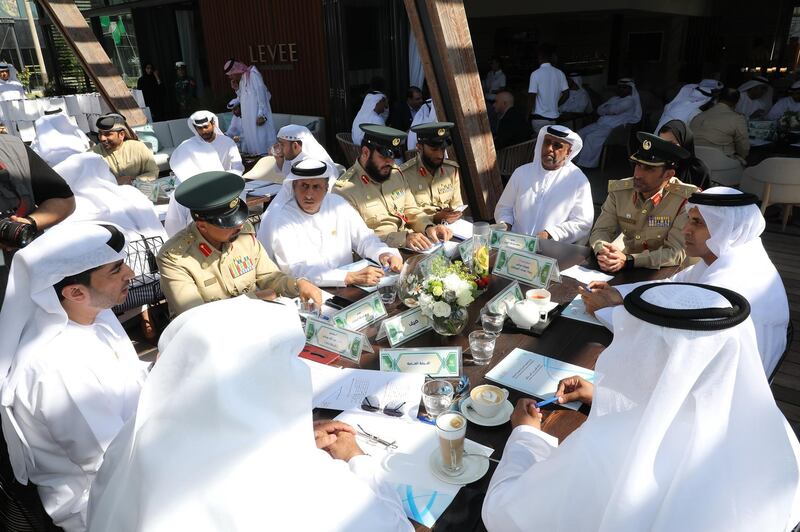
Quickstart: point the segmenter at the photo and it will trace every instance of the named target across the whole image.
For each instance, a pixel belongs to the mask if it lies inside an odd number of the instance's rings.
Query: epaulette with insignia
[[[167,255],[180,256],[185,254],[187,250],[191,247],[195,239],[193,234],[187,228],[176,234],[166,242],[165,242],[160,251],[160,254]]]
[[[633,177],[617,180],[609,180],[608,185],[608,192],[614,192],[616,191],[632,189],[634,184]]]
[[[444,165],[448,165],[456,168],[460,168],[459,164],[453,160],[448,159],[444,159],[443,163]]]
[[[687,199],[694,193],[699,191],[699,188],[694,185],[680,182],[673,182],[668,184],[665,190],[669,192],[674,193],[682,197]]]
[[[415,157],[399,165],[398,169],[402,172],[406,172],[411,166],[415,165],[418,159]]]
[[[335,185],[336,188],[341,188],[345,186],[355,174],[355,165],[347,170],[336,180]]]

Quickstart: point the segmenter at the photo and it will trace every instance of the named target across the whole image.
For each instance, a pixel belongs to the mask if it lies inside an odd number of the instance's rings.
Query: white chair
[[[782,229],[784,231],[794,206],[800,206],[800,158],[774,157],[766,159],[757,165],[744,170],[740,189],[755,194],[762,200],[761,209],[762,215],[770,204],[778,204],[783,206]]]
[[[730,187],[736,187],[741,182],[743,171],[743,167],[739,161],[724,154],[720,149],[712,147],[695,145],[695,155],[706,165],[709,170],[711,182],[717,184]]]

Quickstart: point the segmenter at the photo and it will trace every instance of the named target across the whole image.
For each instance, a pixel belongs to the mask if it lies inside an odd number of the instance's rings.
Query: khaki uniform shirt
[[[151,181],[157,179],[159,171],[152,152],[143,142],[136,140],[125,140],[119,148],[113,152],[106,151],[101,144],[95,145],[91,151],[101,155],[108,164],[115,177],[128,177],[137,178],[144,181]]]
[[[697,115],[691,122],[691,129],[694,135],[695,145],[714,147],[722,150],[724,154],[730,157],[738,156],[743,159],[747,157],[750,147],[747,122],[744,116],[736,112],[724,103],[718,103],[711,108]]]
[[[455,162],[445,159],[441,167],[434,172],[424,166],[419,153],[417,156],[404,164],[400,169],[407,181],[417,204],[424,212],[431,217],[444,208],[454,209],[463,205],[459,176],[459,166]]]
[[[270,288],[280,295],[294,297],[298,295],[296,279],[281,272],[269,258],[261,243],[255,237],[255,230],[249,222],[245,224],[238,238],[232,243],[225,243],[221,252],[213,246],[198,232],[196,225],[193,221],[189,226],[177,233],[163,245],[157,257],[161,286],[174,316],[201,304],[233,297],[260,289]]]
[[[388,246],[397,248],[405,246],[407,234],[413,232],[423,233],[427,226],[434,224],[431,217],[425,214],[416,203],[403,174],[398,169],[393,169],[388,179],[381,183],[371,179],[358,161],[337,180],[333,191],[345,198],[358,212],[368,227],[374,231]]]
[[[673,176],[661,192],[648,199],[643,199],[633,188],[633,178],[609,181],[608,196],[602,207],[602,210],[591,232],[589,242],[595,253],[602,249],[604,243],[611,243],[622,232],[625,253],[634,256],[634,266],[657,269],[663,266],[679,265],[685,258],[684,241],[682,230],[688,219],[685,207],[688,197],[699,189],[693,185],[685,184]]]

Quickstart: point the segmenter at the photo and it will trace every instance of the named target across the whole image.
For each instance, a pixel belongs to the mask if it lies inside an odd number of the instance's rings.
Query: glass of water
[[[469,334],[469,343],[473,361],[477,365],[485,365],[489,364],[492,358],[497,335],[480,330],[476,330]]]
[[[504,313],[498,313],[492,311],[485,306],[481,311],[481,321],[483,330],[487,333],[497,335],[501,334],[506,317]]]
[[[384,284],[378,284],[378,290],[382,301],[385,305],[389,305],[395,302],[397,292],[397,285],[394,283],[388,283]]]
[[[445,380],[431,380],[424,383],[422,390],[423,403],[428,414],[434,418],[449,409],[453,401],[454,395],[454,389],[451,383]]]

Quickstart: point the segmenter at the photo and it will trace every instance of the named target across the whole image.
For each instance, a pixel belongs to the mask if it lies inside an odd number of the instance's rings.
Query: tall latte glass
[[[439,440],[440,452],[444,471],[450,475],[458,475],[461,471],[463,467],[463,462],[464,444],[466,431],[467,421],[461,414],[454,412],[446,412],[439,415],[436,420],[436,424]]]

